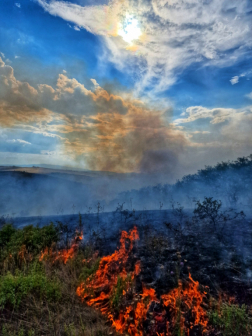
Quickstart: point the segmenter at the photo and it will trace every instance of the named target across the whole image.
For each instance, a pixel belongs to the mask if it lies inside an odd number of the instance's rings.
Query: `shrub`
[[[59,233],[57,227],[52,224],[40,228],[36,226],[29,225],[21,229],[15,229],[12,225],[8,224],[3,227],[0,231],[0,247],[2,247],[2,250],[5,249],[5,252],[13,254],[20,252],[22,245],[26,247],[27,252],[32,253],[39,253],[43,248],[51,246],[52,242],[57,242],[59,238]]]
[[[248,335],[252,331],[252,327],[251,320],[247,312],[247,307],[244,305],[240,306],[235,304],[221,303],[219,306],[215,306],[213,310],[210,312],[210,316],[209,320],[212,325],[216,328],[222,331],[222,336],[233,336]]]
[[[15,275],[8,273],[0,278],[0,307],[3,308],[7,306],[11,306],[14,307],[19,306],[23,299],[25,299],[30,293],[36,296],[40,299],[45,299],[48,301],[54,301],[60,299],[61,295],[60,286],[58,282],[46,278],[46,276],[40,272],[34,270],[31,274],[25,275],[19,272]]]
[[[16,229],[11,225],[13,224],[5,224],[0,231],[0,248],[2,248],[2,249],[10,242],[11,238],[14,234],[16,231]]]

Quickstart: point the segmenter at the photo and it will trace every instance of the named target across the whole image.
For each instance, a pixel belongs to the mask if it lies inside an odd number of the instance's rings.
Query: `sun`
[[[134,16],[128,15],[125,20],[123,24],[121,22],[120,27],[118,33],[123,39],[126,42],[130,44],[132,44],[133,40],[137,40],[142,34],[141,29],[140,29],[138,20],[133,17]]]

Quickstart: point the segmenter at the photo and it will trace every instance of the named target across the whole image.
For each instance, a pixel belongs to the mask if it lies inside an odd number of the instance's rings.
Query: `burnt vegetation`
[[[143,336],[235,336],[252,335],[252,242],[252,227],[248,211],[241,209],[241,202],[249,204],[249,188],[252,157],[239,159],[234,163],[221,164],[214,168],[208,168],[182,181],[181,193],[191,186],[196,196],[190,211],[184,207],[183,202],[188,197],[184,194],[179,203],[173,192],[169,197],[170,211],[163,210],[166,199],[158,201],[159,211],[134,211],[134,196],[117,203],[114,212],[105,215],[103,205],[98,201],[93,214],[89,206],[86,214],[75,216],[73,221],[60,219],[46,226],[32,225],[19,228],[12,224],[10,218],[1,218],[0,229],[0,335],[27,336],[35,335],[92,336],[118,335]],[[243,190],[236,193],[237,202],[233,203],[233,195],[228,204],[216,194],[202,196],[204,187],[200,185],[207,174],[211,188],[216,187],[218,179],[215,174],[229,174],[233,168],[232,177],[242,171],[242,177],[246,176]],[[236,184],[242,183],[237,178]]]

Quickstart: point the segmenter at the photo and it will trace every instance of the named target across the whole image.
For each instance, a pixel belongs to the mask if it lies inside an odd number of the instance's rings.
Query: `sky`
[[[41,0],[0,0],[0,165],[52,164],[78,168],[126,173],[131,172],[164,174],[171,179],[176,179],[209,165],[252,154],[252,0],[73,0],[69,1]]]

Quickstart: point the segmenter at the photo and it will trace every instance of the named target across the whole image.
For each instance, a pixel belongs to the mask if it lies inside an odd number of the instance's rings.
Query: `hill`
[[[185,176],[174,184],[158,184],[154,186],[145,187],[138,190],[134,189],[120,194],[113,202],[113,207],[120,202],[133,203],[133,207],[137,209],[151,209],[170,208],[175,203],[179,203],[188,208],[193,208],[195,200],[201,200],[205,197],[213,197],[221,200],[224,206],[229,207],[239,207],[246,211],[251,211],[252,203],[252,154],[251,156],[239,158],[235,161],[231,161],[218,163],[214,166],[207,166],[199,171],[195,174]]]

